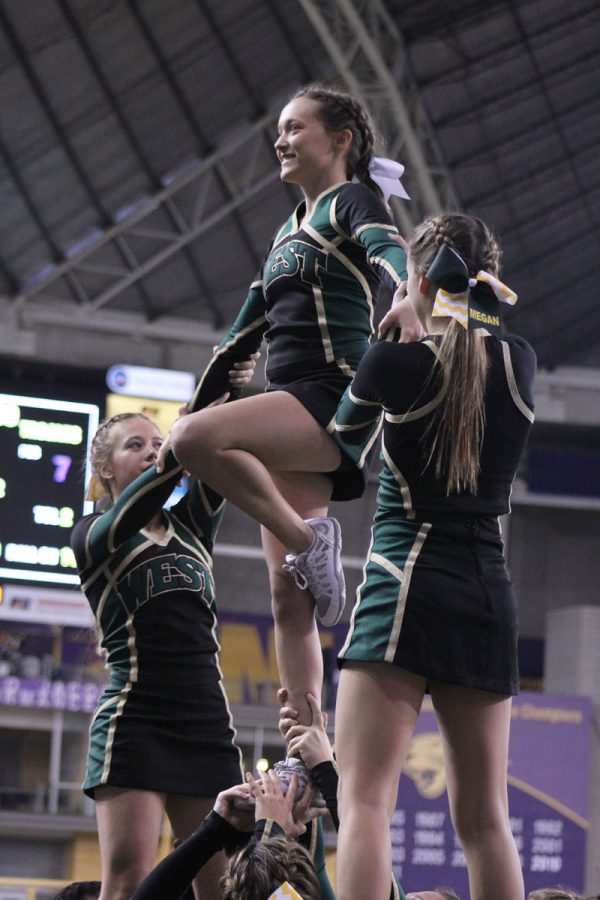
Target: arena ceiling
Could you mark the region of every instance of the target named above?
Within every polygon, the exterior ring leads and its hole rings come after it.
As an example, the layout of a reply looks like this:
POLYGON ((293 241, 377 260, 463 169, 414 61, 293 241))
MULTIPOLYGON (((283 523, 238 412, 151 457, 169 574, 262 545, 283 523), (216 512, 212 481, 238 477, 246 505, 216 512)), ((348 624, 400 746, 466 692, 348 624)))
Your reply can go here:
POLYGON ((405 184, 414 200, 395 208, 404 232, 430 210, 457 207, 478 214, 495 228, 505 249, 503 278, 521 297, 508 316, 509 327, 532 340, 543 367, 571 366, 600 367, 600 257, 598 241, 600 206, 600 103, 600 7, 596 0, 491 0, 384 0, 43 0, 0 0, 0 357, 100 366, 129 361, 183 367, 211 346, 237 312, 274 229, 298 200, 294 190, 280 184, 272 147, 277 112, 299 84, 319 79, 360 92, 371 106, 386 143, 385 152, 406 164, 405 184))

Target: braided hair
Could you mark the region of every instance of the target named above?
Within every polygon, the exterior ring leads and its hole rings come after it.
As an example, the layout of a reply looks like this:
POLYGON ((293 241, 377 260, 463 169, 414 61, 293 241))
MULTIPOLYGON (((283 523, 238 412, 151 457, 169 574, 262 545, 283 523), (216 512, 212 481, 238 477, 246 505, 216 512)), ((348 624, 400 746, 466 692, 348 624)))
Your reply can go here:
POLYGON ((349 181, 355 177, 380 196, 379 190, 369 175, 369 165, 374 153, 375 135, 373 123, 369 113, 359 100, 350 94, 332 89, 318 84, 312 84, 300 89, 292 99, 303 97, 315 101, 319 104, 316 114, 328 132, 340 132, 347 129, 351 131, 352 137, 346 161, 346 175, 349 181))
MULTIPOLYGON (((445 478, 447 494, 467 490, 476 495, 480 461, 480 453, 485 423, 484 399, 487 377, 488 359, 484 343, 478 331, 468 331, 452 318, 443 335, 436 364, 444 396, 437 408, 424 435, 424 441, 428 444, 429 462, 435 459, 435 473, 437 478, 445 478)), ((493 275, 498 274, 501 252, 497 241, 488 226, 475 216, 453 213, 427 217, 415 230, 409 244, 409 254, 417 272, 425 275, 441 246, 446 244, 461 256, 473 278, 481 268, 493 275)), ((437 289, 435 284, 432 289, 432 301, 437 289)))
POLYGON ((501 253, 497 240, 486 224, 477 217, 457 213, 432 216, 426 219, 416 229, 411 240, 413 259, 419 270, 426 271, 441 245, 446 244, 460 254, 472 276, 482 269, 496 276, 499 270, 501 253), (431 254, 431 259, 426 259, 427 254, 431 254), (417 264, 417 256, 421 262, 417 264))
POLYGON ((156 426, 154 422, 145 414, 136 412, 127 412, 117 414, 101 423, 92 440, 89 454, 92 479, 87 492, 87 499, 100 499, 93 494, 99 484, 106 495, 111 496, 110 482, 100 475, 100 469, 104 468, 110 461, 112 450, 111 430, 114 425, 126 420, 134 418, 142 418, 156 426))
POLYGON ((306 849, 296 842, 277 837, 260 840, 253 838, 231 858, 227 871, 220 883, 220 897, 224 900, 265 900, 286 881, 306 900, 318 900, 321 896, 319 884, 312 858, 306 849))

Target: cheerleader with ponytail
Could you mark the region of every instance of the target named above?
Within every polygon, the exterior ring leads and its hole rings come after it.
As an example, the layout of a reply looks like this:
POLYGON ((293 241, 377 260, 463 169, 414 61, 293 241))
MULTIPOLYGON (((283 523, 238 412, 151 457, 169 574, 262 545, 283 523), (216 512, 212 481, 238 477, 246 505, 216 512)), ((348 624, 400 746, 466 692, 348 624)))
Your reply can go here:
MULTIPOLYGON (((504 558, 498 517, 508 513, 511 488, 533 419, 534 351, 522 338, 502 332, 500 311, 518 298, 498 277, 500 250, 491 230, 476 217, 456 213, 430 217, 417 227, 408 245, 408 295, 423 325, 424 339, 408 344, 381 341, 363 357, 354 381, 339 407, 334 429, 339 443, 357 459, 383 420, 383 463, 371 544, 347 640, 340 654, 340 678, 336 711, 336 742, 340 775, 340 830, 338 854, 338 897, 342 900, 386 900, 391 852, 388 823, 395 807, 399 778, 425 692, 429 690, 440 728, 452 820, 466 858, 472 900, 496 897, 524 900, 523 875, 508 819, 507 774, 511 698, 518 690, 516 601, 504 558)), ((383 321, 384 327, 395 324, 395 309, 383 321)))

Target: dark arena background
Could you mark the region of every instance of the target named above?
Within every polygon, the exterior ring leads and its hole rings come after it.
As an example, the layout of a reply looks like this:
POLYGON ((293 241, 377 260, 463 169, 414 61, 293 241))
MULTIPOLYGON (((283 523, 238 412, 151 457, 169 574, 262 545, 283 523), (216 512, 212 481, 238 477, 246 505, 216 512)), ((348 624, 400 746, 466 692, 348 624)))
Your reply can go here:
MULTIPOLYGON (((464 209, 491 224, 504 248, 502 278, 520 297, 505 317, 506 328, 528 339, 537 352, 536 419, 512 495, 512 514, 501 523, 507 558, 519 602, 521 695, 514 700, 509 767, 510 814, 528 891, 552 884, 595 895, 600 889, 600 171, 600 7, 596 0, 131 0, 0 0, 0 817, 0 900, 50 900, 64 883, 101 877, 94 805, 81 791, 89 723, 106 675, 68 541, 71 525, 92 506, 84 500, 86 450, 100 419, 124 409, 143 409, 166 430, 240 307, 275 230, 300 200, 296 187, 281 183, 273 147, 280 109, 300 85, 318 81, 349 91, 365 100, 377 125, 379 154, 401 161, 410 202, 392 199, 395 220, 405 237, 428 212, 464 209)), ((222 670, 247 768, 283 755, 277 727, 277 674, 268 586, 258 526, 230 504, 214 550, 222 670)), ((392 826, 394 867, 407 891, 447 884, 468 898, 465 860, 450 823, 440 739, 429 702, 425 703, 407 760, 392 826)), ((344 532, 344 564, 350 600, 361 579, 376 494, 376 470, 362 499, 332 506, 344 532)), ((333 736, 338 651, 345 639, 351 603, 340 625, 321 629, 325 676, 324 696, 333 736)), ((335 878, 335 831, 326 823, 327 866, 335 878)), ((264 352, 249 392, 264 388, 264 352)), ((171 835, 165 826, 159 855, 169 851, 171 835)), ((391 299, 382 289, 379 315, 391 299)))

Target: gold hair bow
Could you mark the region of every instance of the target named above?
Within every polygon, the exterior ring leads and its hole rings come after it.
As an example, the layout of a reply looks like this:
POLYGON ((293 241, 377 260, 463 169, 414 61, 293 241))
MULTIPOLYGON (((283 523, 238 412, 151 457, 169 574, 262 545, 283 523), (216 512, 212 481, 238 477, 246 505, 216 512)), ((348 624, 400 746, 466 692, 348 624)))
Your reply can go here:
POLYGON ((269 896, 268 900, 285 900, 285 898, 292 898, 292 900, 304 900, 291 884, 285 881, 269 896))
POLYGON ((465 329, 484 328, 494 334, 500 334, 500 319, 499 302, 515 305, 518 296, 497 278, 484 270, 478 271, 475 277, 470 277, 466 265, 458 253, 447 245, 442 245, 425 276, 439 286, 434 302, 432 316, 449 316, 456 319, 465 329))

